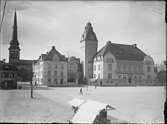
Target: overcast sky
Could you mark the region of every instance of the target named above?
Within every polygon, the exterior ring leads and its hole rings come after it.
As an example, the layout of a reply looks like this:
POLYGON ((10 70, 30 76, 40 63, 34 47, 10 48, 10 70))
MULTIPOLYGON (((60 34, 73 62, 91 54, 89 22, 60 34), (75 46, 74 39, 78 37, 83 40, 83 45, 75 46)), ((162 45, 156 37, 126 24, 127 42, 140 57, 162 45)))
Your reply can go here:
MULTIPOLYGON (((158 2, 154 1, 149 2, 149 1, 132 2, 124 1, 105 1, 107 2, 99 1, 92 2, 76 1, 65 2, 57 1, 7 1, 5 16, 2 29, 0 46, 0 59, 5 58, 8 62, 8 51, 9 43, 12 37, 12 30, 14 14, 15 9, 17 11, 18 29, 18 39, 20 44, 21 52, 21 59, 36 59, 43 53, 45 53, 50 50, 53 45, 55 46, 58 51, 67 56, 74 56, 82 58, 82 52, 80 48, 80 42, 86 23, 90 21, 98 39, 98 50, 106 44, 109 40, 114 43, 127 44, 137 44, 137 46, 147 54, 152 56, 156 64, 157 63, 161 63, 165 58, 166 45, 165 38, 165 1, 158 2)), ((2 0, 1 11, 5 2, 2 0)))

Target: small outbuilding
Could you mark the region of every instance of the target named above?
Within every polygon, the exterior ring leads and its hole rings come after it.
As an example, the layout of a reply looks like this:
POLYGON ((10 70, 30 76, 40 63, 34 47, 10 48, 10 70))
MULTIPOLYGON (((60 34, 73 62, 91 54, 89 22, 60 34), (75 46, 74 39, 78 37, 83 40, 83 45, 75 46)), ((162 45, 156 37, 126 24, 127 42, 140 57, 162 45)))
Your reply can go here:
POLYGON ((17 88, 17 67, 11 64, 6 63, 4 62, 0 62, 0 88, 5 89, 13 89, 17 88))
POLYGON ((92 124, 98 123, 102 123, 102 122, 106 124, 109 124, 110 122, 110 121, 107 117, 107 110, 111 110, 116 109, 111 106, 107 104, 99 102, 92 100, 84 100, 76 99, 76 98, 72 100, 68 103, 74 108, 76 108, 78 109, 73 111, 75 112, 73 117, 70 121, 70 123, 94 123, 92 124))

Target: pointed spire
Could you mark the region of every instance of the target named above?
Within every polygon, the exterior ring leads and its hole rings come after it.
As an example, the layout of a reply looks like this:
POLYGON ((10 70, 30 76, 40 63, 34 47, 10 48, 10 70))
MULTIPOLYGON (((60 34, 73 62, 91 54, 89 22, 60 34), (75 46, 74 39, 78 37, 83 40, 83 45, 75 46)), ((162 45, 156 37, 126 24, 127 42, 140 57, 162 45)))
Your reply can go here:
POLYGON ((17 15, 15 10, 14 18, 13 31, 13 35, 12 39, 13 41, 17 41, 17 15))
POLYGON ((19 45, 18 39, 17 28, 17 15, 15 10, 14 17, 13 29, 12 40, 10 41, 10 45, 9 49, 16 49, 20 50, 19 45))
POLYGON ((82 36, 81 41, 81 42, 84 41, 88 40, 93 41, 98 41, 95 33, 93 30, 92 24, 89 22, 88 22, 85 27, 85 30, 82 36))

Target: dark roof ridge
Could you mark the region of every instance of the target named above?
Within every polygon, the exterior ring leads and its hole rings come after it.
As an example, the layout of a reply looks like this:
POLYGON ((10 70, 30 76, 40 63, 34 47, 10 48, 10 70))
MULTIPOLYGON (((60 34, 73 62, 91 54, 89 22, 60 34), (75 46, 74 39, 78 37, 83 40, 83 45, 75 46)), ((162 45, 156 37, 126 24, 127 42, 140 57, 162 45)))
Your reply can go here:
POLYGON ((136 60, 139 61, 143 61, 145 56, 147 55, 135 45, 137 44, 128 45, 126 44, 111 43, 111 41, 107 41, 107 43, 95 54, 93 58, 97 56, 104 56, 107 52, 111 52, 116 58, 116 59, 121 60, 131 60, 131 61, 135 60, 136 62, 136 60))

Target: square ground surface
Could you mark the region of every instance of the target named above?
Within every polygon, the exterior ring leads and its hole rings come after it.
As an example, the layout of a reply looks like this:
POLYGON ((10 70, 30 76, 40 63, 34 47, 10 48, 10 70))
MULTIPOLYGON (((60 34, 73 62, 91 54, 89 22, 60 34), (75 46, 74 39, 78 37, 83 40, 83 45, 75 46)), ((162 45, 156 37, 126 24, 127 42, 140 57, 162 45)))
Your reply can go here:
POLYGON ((83 95, 80 94, 79 91, 81 87, 57 87, 34 89, 34 99, 30 99, 30 90, 0 90, 0 122, 66 122, 73 117, 73 112, 72 107, 67 103, 74 98, 78 98, 86 100, 90 99, 102 102, 109 104, 117 109, 108 111, 108 115, 121 121, 122 120, 130 122, 158 123, 164 123, 164 116, 163 114, 165 98, 165 87, 96 87, 91 86, 83 88, 83 95))

